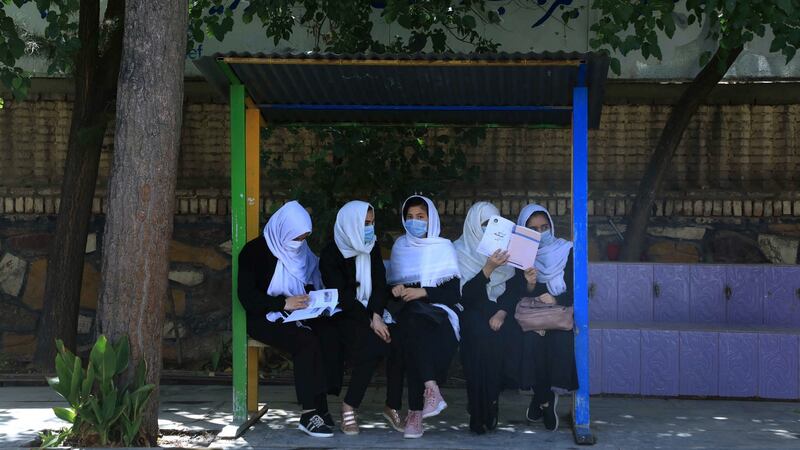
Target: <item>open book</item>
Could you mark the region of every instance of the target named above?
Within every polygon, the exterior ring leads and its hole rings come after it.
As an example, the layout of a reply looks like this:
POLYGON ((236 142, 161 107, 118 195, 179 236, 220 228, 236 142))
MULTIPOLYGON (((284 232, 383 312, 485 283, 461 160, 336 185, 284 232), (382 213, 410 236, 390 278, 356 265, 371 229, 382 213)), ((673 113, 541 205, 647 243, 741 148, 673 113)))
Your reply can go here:
POLYGON ((497 250, 507 251, 509 255, 508 265, 525 270, 533 266, 538 249, 541 236, 537 231, 517 225, 509 220, 498 216, 492 216, 489 220, 485 233, 477 248, 478 252, 486 257, 490 256, 497 250))
POLYGON ((331 316, 342 310, 338 306, 338 289, 323 289, 309 292, 310 299, 308 307, 298 310, 292 311, 288 316, 283 319, 283 322, 293 322, 303 320, 307 320, 322 316, 331 316))

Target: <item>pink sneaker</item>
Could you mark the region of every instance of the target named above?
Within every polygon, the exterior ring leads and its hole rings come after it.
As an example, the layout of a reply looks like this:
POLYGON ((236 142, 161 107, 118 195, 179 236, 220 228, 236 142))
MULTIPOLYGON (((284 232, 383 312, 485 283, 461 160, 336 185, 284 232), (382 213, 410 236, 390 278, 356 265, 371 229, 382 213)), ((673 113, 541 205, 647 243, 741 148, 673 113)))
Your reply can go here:
POLYGON ((431 388, 426 388, 424 396, 424 407, 422 413, 422 418, 427 418, 435 416, 441 413, 445 409, 447 408, 447 404, 442 397, 438 385, 431 388))
POLYGON ((408 411, 404 433, 404 438, 419 438, 423 436, 422 413, 421 411, 408 411))

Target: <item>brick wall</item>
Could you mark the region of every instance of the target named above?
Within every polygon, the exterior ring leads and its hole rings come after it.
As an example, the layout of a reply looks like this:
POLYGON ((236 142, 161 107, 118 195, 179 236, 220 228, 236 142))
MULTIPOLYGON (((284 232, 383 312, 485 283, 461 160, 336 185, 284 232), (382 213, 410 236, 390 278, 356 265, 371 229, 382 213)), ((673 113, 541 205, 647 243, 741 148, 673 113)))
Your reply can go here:
MULTIPOLYGON (((797 187, 800 182, 800 104, 786 105, 710 105, 702 107, 686 133, 675 158, 657 213, 693 216, 800 216, 800 198, 797 187)), ((485 138, 477 147, 466 149, 470 163, 481 167, 480 189, 463 185, 452 190, 443 209, 451 214, 462 214, 463 205, 479 198, 497 200, 503 210, 516 210, 519 203, 534 199, 551 202, 557 215, 569 213, 568 191, 570 179, 569 130, 533 129, 488 129, 485 138)), ((0 113, 0 214, 50 214, 56 211, 68 135, 71 105, 63 96, 43 95, 26 102, 7 101, 0 113)), ((590 215, 621 216, 630 208, 632 194, 668 113, 669 105, 606 105, 600 130, 591 131, 590 176, 591 194, 590 215)), ((189 103, 186 108, 178 174, 177 213, 223 215, 228 213, 229 168, 227 106, 213 103, 189 103)), ((105 140, 94 210, 97 214, 105 210, 104 199, 113 141, 111 124, 105 140)), ((309 147, 315 144, 310 134, 293 135, 279 128, 263 143, 272 147, 293 143, 309 147)), ((264 179, 264 192, 277 188, 264 179)))

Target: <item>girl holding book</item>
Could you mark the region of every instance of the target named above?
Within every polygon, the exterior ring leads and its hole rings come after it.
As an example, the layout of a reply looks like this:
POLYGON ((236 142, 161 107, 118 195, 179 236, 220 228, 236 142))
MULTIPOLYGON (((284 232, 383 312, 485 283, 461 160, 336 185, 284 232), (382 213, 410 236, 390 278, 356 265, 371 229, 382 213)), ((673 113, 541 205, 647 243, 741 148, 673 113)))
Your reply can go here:
POLYGON ((297 398, 303 409, 298 428, 313 437, 332 437, 333 420, 328 410, 326 395, 325 367, 318 337, 312 329, 316 324, 283 323, 283 319, 292 311, 307 308, 309 300, 308 291, 322 288, 317 256, 308 247, 306 239, 312 230, 311 218, 305 209, 296 201, 291 201, 279 209, 269 220, 263 231, 263 235, 247 243, 239 254, 238 297, 246 312, 248 335, 252 338, 290 353, 293 359, 295 386, 297 398))
POLYGON ((461 316, 462 331, 461 358, 467 382, 468 410, 470 417, 470 429, 479 435, 496 428, 497 422, 499 394, 506 376, 518 368, 518 354, 514 352, 500 351, 500 349, 508 349, 514 336, 518 336, 521 331, 512 329, 518 325, 513 321, 504 321, 505 315, 498 304, 498 299, 514 294, 505 285, 514 275, 514 268, 507 265, 508 253, 499 250, 488 258, 477 251, 490 217, 501 215, 496 206, 487 202, 478 202, 471 207, 466 216, 461 237, 454 244, 458 254, 458 260, 461 276, 461 300, 464 310, 461 316))

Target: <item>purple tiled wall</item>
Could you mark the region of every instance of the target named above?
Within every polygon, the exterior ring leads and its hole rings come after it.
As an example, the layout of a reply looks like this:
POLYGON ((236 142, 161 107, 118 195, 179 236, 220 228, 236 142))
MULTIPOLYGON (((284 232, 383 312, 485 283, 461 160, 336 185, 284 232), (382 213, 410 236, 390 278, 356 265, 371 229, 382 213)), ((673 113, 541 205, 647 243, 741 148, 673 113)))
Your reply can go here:
POLYGON ((758 333, 719 333, 719 395, 725 397, 755 397, 758 392, 759 381, 758 356, 758 333))
POLYGON ((602 365, 603 391, 607 393, 624 394, 637 394, 641 392, 640 381, 641 338, 639 330, 615 329, 605 329, 603 333, 602 347, 607 350, 603 352, 602 365))
POLYGON ((635 394, 654 396, 715 396, 744 398, 753 397, 800 400, 800 266, 738 265, 619 264, 602 263, 590 265, 591 300, 590 317, 593 327, 590 332, 590 393, 635 394))
POLYGON ((683 323, 691 320, 690 308, 690 291, 691 269, 689 265, 654 265, 654 321, 659 322, 683 323))
POLYGON ((676 396, 679 392, 679 331, 661 331, 641 330, 641 391, 642 395, 663 396, 676 396))
POLYGON ((691 265, 691 318, 693 323, 700 323, 715 324, 724 323, 726 318, 726 308, 724 295, 725 275, 725 267, 709 265, 691 265))
POLYGON ((800 327, 800 301, 798 290, 800 286, 800 267, 766 267, 765 272, 765 289, 766 293, 764 301, 764 324, 786 327, 800 327))
POLYGON ((764 268, 760 266, 728 266, 726 270, 726 285, 730 290, 730 296, 727 300, 727 323, 732 324, 759 325, 763 322, 764 277, 764 268))
POLYGON ((651 322, 653 317, 653 301, 652 297, 653 289, 653 266, 649 264, 628 264, 619 266, 617 287, 618 295, 618 307, 617 320, 627 322, 638 323, 651 322))
POLYGON ((590 321, 615 321, 617 318, 617 288, 618 266, 614 264, 595 264, 590 266, 589 272, 590 294, 590 321))
POLYGON ((759 397, 765 398, 794 399, 800 398, 799 386, 800 380, 798 372, 800 368, 798 359, 800 355, 800 342, 797 335, 761 334, 759 338, 759 397))
POLYGON ((680 366, 679 389, 680 395, 703 396, 718 396, 718 376, 719 372, 718 355, 718 333, 704 332, 680 332, 680 366))

